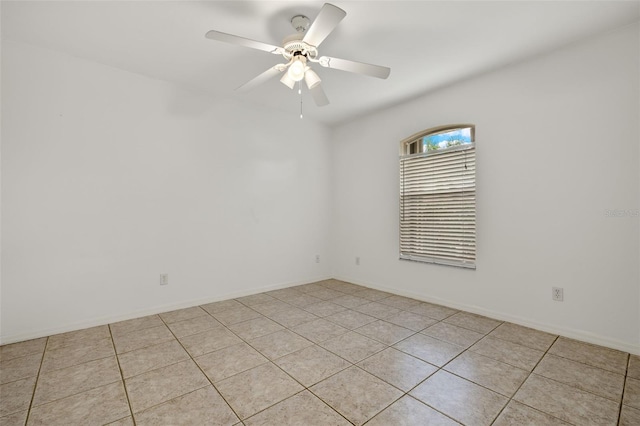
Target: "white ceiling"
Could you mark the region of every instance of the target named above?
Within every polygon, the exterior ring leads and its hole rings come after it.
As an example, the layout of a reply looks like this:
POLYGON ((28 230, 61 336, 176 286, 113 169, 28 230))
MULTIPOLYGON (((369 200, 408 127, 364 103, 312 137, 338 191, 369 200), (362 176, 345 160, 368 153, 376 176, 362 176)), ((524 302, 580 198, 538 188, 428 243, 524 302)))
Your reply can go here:
MULTIPOLYGON (((637 21, 640 17, 640 1, 378 1, 331 1, 347 12, 347 16, 319 48, 320 54, 387 66, 392 69, 390 77, 385 80, 314 66, 332 103, 322 108, 316 107, 308 94, 304 94, 305 117, 334 125, 486 71, 561 47, 577 40, 637 21)), ((205 39, 204 34, 212 29, 278 45, 284 36, 295 32, 289 22, 293 15, 304 14, 313 20, 324 2, 316 1, 229 1, 141 1, 85 1, 1 2, 2 37, 62 51, 72 55, 220 96, 228 96, 298 115, 299 96, 274 79, 247 94, 238 94, 234 89, 279 62, 279 57, 264 52, 205 39)))

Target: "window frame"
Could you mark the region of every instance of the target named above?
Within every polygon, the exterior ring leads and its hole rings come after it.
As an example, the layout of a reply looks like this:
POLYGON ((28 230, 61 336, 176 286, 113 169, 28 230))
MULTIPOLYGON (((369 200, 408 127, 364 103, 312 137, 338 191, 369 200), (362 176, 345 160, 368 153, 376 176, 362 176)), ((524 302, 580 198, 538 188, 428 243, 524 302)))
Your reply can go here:
MULTIPOLYGON (((433 127, 414 134, 402 140, 399 145, 400 150, 399 161, 400 170, 398 176, 402 175, 403 160, 408 158, 425 157, 450 152, 474 149, 473 153, 475 158, 476 139, 475 141, 475 124, 464 123, 462 124, 452 124, 433 127), (456 130, 470 128, 470 135, 471 143, 458 145, 431 151, 421 151, 410 153, 412 143, 420 143, 424 137, 456 130)), ((403 187, 404 183, 403 179, 399 179, 399 218, 398 222, 399 226, 398 244, 399 260, 405 260, 418 262, 422 263, 461 267, 462 268, 475 270, 477 258, 476 208, 477 208, 475 195, 476 191, 476 171, 474 167, 473 181, 474 183, 474 199, 473 203, 474 213, 474 235, 473 240, 474 244, 473 261, 458 261, 443 259, 435 257, 419 257, 402 254, 402 231, 401 229, 403 221, 403 187)))

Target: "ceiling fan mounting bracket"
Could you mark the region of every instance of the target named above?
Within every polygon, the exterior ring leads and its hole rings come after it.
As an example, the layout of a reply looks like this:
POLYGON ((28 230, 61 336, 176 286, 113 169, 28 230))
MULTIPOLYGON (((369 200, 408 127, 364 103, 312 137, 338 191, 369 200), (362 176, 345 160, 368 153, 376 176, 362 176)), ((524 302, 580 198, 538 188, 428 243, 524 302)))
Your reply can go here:
POLYGON ((290 22, 293 27, 298 33, 302 33, 304 32, 309 28, 310 22, 309 18, 303 15, 297 15, 292 18, 290 22))
POLYGON ((308 44, 301 40, 297 39, 289 40, 285 39, 282 54, 285 59, 289 60, 295 56, 303 55, 308 59, 313 60, 317 57, 318 53, 316 47, 308 44))

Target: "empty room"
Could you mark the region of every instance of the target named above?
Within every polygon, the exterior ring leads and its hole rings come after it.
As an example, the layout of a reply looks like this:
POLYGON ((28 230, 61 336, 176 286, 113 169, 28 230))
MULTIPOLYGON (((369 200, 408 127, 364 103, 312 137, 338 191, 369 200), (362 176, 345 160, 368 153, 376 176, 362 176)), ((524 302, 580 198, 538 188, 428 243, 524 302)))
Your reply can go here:
POLYGON ((1 53, 0 426, 66 425, 365 425, 369 426, 430 425, 640 425, 640 1, 4 1, 0 1, 1 53))

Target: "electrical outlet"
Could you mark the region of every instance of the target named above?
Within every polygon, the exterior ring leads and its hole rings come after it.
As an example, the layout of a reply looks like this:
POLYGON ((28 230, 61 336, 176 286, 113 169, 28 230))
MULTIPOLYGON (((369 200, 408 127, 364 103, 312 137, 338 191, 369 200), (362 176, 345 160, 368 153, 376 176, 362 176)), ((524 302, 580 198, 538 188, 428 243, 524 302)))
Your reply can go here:
POLYGON ((556 287, 552 287, 552 299, 555 301, 563 301, 563 288, 556 287))
POLYGON ((160 274, 160 285, 167 285, 169 284, 168 277, 168 273, 162 273, 164 274, 160 274))
POLYGON ((355 264, 359 266, 360 264, 360 257, 355 257, 355 264))
POLYGON ((320 255, 316 255, 315 259, 316 263, 320 263, 320 255))

